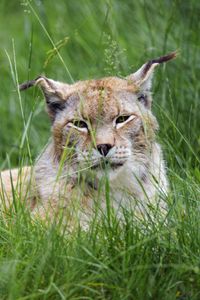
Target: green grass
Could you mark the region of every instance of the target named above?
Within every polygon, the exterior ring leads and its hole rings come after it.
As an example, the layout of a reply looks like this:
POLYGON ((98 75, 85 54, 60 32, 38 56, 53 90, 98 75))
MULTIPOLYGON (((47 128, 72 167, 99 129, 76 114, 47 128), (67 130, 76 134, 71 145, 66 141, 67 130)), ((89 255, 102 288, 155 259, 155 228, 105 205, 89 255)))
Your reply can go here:
POLYGON ((166 223, 136 220, 130 212, 125 214, 125 225, 119 224, 115 218, 92 224, 88 232, 77 230, 72 234, 62 231, 58 225, 47 226, 33 221, 23 208, 13 209, 5 222, 4 216, 0 218, 0 299, 146 299, 185 299, 200 299, 200 211, 199 207, 200 193, 200 122, 199 113, 200 107, 199 96, 200 86, 199 75, 200 57, 199 53, 200 41, 200 24, 199 19, 200 5, 199 1, 119 1, 94 1, 90 0, 80 1, 31 1, 29 6, 26 1, 9 1, 2 0, 0 4, 1 41, 0 50, 1 102, 0 111, 0 169, 32 163, 41 150, 50 135, 50 123, 45 113, 43 96, 36 88, 21 94, 21 99, 16 89, 17 81, 22 82, 44 73, 51 78, 67 82, 113 74, 123 76, 132 72, 148 59, 179 49, 180 54, 176 61, 171 62, 157 70, 154 79, 154 102, 153 109, 160 125, 159 140, 163 147, 168 166, 168 172, 171 187, 169 211, 166 223), (60 57, 53 48, 53 41, 59 48, 60 57))

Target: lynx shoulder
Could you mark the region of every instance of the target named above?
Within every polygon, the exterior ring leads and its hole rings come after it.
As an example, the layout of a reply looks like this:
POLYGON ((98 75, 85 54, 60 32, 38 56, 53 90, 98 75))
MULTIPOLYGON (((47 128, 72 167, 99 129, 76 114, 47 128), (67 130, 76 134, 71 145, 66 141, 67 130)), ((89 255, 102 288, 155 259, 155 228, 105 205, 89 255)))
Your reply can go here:
MULTIPOLYGON (((154 68, 161 63, 171 60, 175 57, 176 52, 165 56, 147 62, 136 72, 123 79, 116 77, 110 77, 94 80, 79 81, 73 84, 62 83, 42 76, 21 85, 19 89, 24 90, 35 85, 41 87, 45 97, 47 109, 52 125, 52 138, 37 160, 33 168, 31 184, 30 201, 35 201, 30 206, 34 214, 38 214, 44 217, 48 209, 55 215, 62 209, 66 209, 66 214, 70 219, 71 212, 76 206, 81 213, 80 218, 88 219, 92 213, 94 205, 99 197, 99 190, 101 190, 100 207, 105 208, 105 181, 109 186, 109 190, 115 208, 133 206, 144 215, 149 206, 155 205, 164 208, 163 195, 167 195, 168 183, 164 162, 160 145, 156 141, 156 133, 158 129, 158 123, 151 110, 152 99, 151 94, 151 81, 154 68)), ((6 171, 1 173, 4 190, 10 190, 10 174, 6 171)), ((23 169, 29 172, 25 181, 30 182, 31 169, 23 169)), ((14 171, 15 178, 18 171, 14 171)))

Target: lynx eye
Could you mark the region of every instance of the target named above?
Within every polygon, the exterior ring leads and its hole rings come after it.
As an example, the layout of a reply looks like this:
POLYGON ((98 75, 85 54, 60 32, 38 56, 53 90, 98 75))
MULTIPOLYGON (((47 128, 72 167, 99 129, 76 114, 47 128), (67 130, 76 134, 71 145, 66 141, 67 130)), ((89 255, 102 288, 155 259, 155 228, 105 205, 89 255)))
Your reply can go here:
POLYGON ((122 116, 117 117, 115 121, 114 127, 116 127, 118 129, 125 125, 127 123, 132 120, 137 116, 133 115, 128 115, 130 116, 126 115, 122 115, 122 116))
POLYGON ((81 120, 74 120, 72 123, 73 125, 79 128, 86 128, 87 129, 88 128, 87 123, 81 120))
POLYGON ((87 123, 83 122, 85 121, 79 120, 75 120, 71 123, 73 123, 73 125, 79 128, 86 128, 87 129, 88 128, 87 123))
POLYGON ((131 117, 129 116, 119 116, 116 120, 116 124, 123 123, 129 119, 131 117))
POLYGON ((87 123, 81 120, 72 120, 72 121, 68 123, 68 126, 72 127, 80 131, 86 132, 88 131, 88 127, 87 123))

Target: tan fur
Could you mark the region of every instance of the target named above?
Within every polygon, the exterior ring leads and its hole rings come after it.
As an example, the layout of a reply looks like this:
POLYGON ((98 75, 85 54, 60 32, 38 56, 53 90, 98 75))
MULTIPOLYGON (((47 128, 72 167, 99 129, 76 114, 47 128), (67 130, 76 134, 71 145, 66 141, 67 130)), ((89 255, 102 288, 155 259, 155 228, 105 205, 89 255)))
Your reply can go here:
POLYGON ((167 194, 168 186, 162 152, 155 139, 158 126, 157 122, 151 111, 151 96, 150 92, 152 72, 155 66, 174 57, 174 54, 147 63, 135 73, 124 79, 113 77, 104 78, 97 80, 80 81, 71 85, 55 81, 44 77, 40 77, 33 81, 21 85, 22 90, 36 84, 42 88, 46 99, 48 112, 52 122, 52 139, 37 160, 33 169, 25 167, 19 175, 19 170, 5 171, 1 173, 2 180, 1 197, 8 204, 13 195, 13 187, 18 195, 27 199, 28 206, 32 209, 34 215, 38 215, 42 218, 55 217, 63 210, 66 219, 74 222, 76 213, 78 221, 85 225, 93 214, 97 203, 100 210, 105 211, 106 204, 105 197, 106 193, 105 182, 108 177, 110 187, 111 205, 118 211, 122 208, 134 207, 136 212, 145 215, 151 205, 158 206, 162 209, 166 207, 165 202, 161 199, 167 194), (29 184, 31 186, 28 195, 24 192, 29 184), (11 184, 11 174, 13 179, 13 184, 11 184))
POLYGON ((28 187, 30 178, 31 176, 31 167, 25 167, 20 170, 21 169, 17 169, 7 170, 0 173, 0 199, 2 199, 3 200, 4 208, 9 208, 11 204, 12 206, 12 201, 13 197, 20 198, 18 197, 24 196, 24 198, 28 187))

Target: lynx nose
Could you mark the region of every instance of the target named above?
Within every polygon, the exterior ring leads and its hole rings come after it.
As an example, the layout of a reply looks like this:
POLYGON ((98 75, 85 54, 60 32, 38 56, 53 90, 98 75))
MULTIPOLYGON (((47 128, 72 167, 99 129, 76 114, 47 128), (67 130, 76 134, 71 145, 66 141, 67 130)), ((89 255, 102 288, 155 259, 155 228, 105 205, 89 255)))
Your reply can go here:
POLYGON ((101 155, 106 156, 111 148, 112 148, 112 145, 110 144, 101 144, 97 145, 97 150, 99 151, 101 155))

